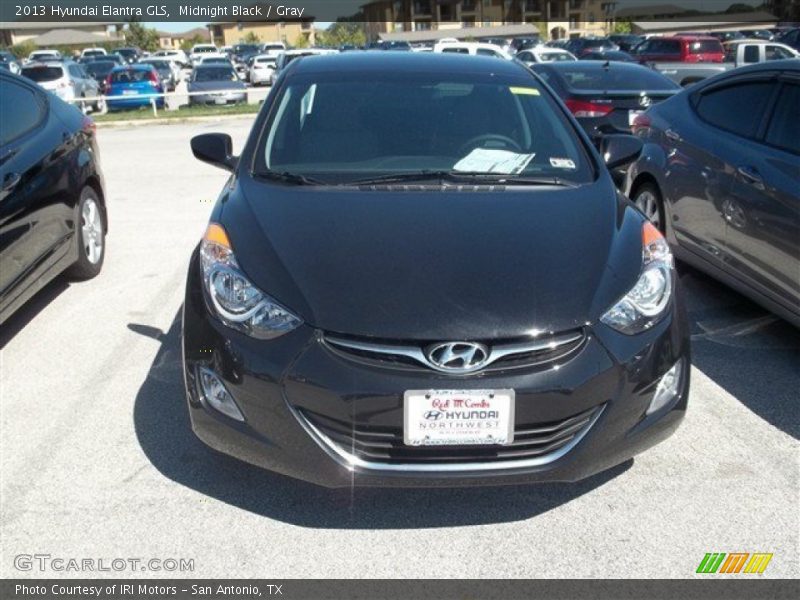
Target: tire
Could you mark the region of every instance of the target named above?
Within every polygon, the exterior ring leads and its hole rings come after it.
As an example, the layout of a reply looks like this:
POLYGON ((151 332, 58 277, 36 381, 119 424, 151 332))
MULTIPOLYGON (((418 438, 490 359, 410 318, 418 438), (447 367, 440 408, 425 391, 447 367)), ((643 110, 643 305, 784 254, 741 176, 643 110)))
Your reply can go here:
POLYGON ((96 192, 91 186, 85 186, 81 192, 78 213, 76 240, 78 247, 78 259, 67 272, 70 277, 81 280, 91 279, 99 274, 103 266, 105 255, 105 234, 106 228, 102 205, 96 192))
POLYGON ((663 199, 657 186, 651 182, 647 182, 637 187, 632 199, 641 212, 663 233, 665 233, 666 222, 663 199))

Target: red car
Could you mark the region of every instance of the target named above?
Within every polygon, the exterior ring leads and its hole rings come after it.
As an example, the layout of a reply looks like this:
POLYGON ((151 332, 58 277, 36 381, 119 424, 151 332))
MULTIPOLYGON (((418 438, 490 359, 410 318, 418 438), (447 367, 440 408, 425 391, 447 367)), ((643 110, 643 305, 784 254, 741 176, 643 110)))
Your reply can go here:
POLYGON ((724 59, 724 50, 720 41, 714 37, 706 36, 682 36, 669 37, 655 37, 647 40, 638 45, 633 52, 634 56, 641 62, 684 62, 693 63, 706 62, 721 63, 724 59))

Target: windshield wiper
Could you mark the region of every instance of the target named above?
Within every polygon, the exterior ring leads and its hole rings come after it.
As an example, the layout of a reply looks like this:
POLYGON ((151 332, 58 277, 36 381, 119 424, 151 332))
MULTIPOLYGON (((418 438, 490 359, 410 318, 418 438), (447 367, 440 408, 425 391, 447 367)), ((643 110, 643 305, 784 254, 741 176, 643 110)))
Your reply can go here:
POLYGON ((345 182, 340 185, 353 186, 379 184, 400 182, 415 181, 444 180, 451 171, 437 170, 422 170, 405 173, 397 173, 345 182))
POLYGON ((329 185, 328 182, 302 175, 293 173, 287 171, 281 172, 266 170, 258 173, 257 175, 264 178, 279 181, 296 185, 329 185))
POLYGON ((528 177, 511 174, 476 172, 449 170, 423 170, 413 172, 392 174, 347 182, 340 185, 354 186, 404 182, 411 181, 424 181, 435 180, 454 183, 465 182, 496 183, 506 185, 532 185, 568 187, 574 188, 579 186, 573 182, 554 177, 528 177))

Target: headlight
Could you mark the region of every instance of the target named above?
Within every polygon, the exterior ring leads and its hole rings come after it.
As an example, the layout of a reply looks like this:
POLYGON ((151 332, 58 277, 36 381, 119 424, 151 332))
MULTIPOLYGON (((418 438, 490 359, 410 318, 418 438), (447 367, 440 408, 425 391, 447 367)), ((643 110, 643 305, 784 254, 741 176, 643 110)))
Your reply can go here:
POLYGON ((297 328, 303 321, 253 285, 241 270, 237 262, 226 233, 220 225, 211 222, 201 243, 200 256, 205 292, 218 317, 227 326, 259 339, 273 339, 297 328))
POLYGON ((651 327, 663 317, 671 299, 673 288, 673 257, 665 239, 655 226, 648 222, 643 227, 642 233, 643 243, 643 267, 639 279, 630 291, 624 296, 601 317, 602 322, 623 333, 630 334, 639 333, 651 327))

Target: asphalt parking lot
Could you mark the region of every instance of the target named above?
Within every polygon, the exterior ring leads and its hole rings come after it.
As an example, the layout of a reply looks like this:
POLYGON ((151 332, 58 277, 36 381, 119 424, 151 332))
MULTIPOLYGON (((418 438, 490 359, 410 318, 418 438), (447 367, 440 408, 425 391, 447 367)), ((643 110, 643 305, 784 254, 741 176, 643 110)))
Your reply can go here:
MULTIPOLYGON (((105 268, 97 279, 75 285, 59 277, 9 320, 0 333, 0 483, 2 487, 0 576, 79 577, 104 573, 17 571, 14 556, 40 553, 67 558, 189 558, 195 561, 194 573, 161 573, 157 576, 308 578, 312 577, 483 578, 552 577, 691 577, 706 552, 766 552, 774 555, 763 577, 800 578, 800 472, 798 460, 800 365, 800 332, 728 289, 689 269, 681 277, 688 295, 693 335, 692 387, 686 420, 675 436, 635 460, 579 484, 436 490, 326 490, 251 467, 208 450, 190 432, 180 373, 179 320, 188 256, 201 235, 226 173, 194 160, 188 146, 192 134, 224 130, 240 148, 252 122, 252 117, 221 122, 102 129, 98 132, 109 200, 110 228, 105 268)), ((121 572, 126 576, 154 576, 146 572, 121 572)))

